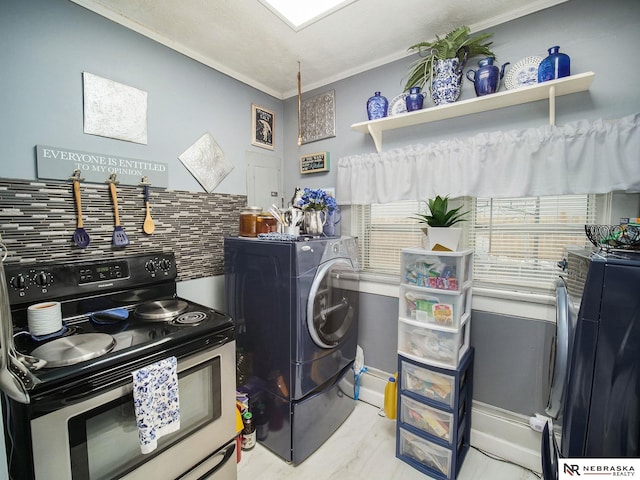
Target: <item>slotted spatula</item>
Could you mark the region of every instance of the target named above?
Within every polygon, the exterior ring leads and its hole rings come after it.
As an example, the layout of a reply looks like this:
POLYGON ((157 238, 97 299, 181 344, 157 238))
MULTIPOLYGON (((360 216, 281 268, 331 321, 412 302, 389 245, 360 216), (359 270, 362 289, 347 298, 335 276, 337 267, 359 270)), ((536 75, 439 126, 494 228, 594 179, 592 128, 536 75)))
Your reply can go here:
POLYGON ((73 239, 75 243, 78 247, 85 248, 89 245, 90 241, 90 237, 83 227, 83 222, 81 202, 81 198, 79 180, 78 176, 75 176, 73 182, 73 189, 75 200, 77 212, 77 227, 73 235, 73 239))
POLYGON ((116 183, 112 175, 112 179, 109 182, 109 186, 113 204, 114 207, 115 223, 113 235, 112 242, 115 247, 126 247, 129 243, 129 239, 120 224, 120 220, 119 216, 117 195, 115 183, 116 183))
POLYGON ((155 230, 155 224, 152 218, 150 213, 149 196, 149 185, 143 185, 146 210, 146 216, 143 225, 143 230, 145 234, 151 235, 155 230))

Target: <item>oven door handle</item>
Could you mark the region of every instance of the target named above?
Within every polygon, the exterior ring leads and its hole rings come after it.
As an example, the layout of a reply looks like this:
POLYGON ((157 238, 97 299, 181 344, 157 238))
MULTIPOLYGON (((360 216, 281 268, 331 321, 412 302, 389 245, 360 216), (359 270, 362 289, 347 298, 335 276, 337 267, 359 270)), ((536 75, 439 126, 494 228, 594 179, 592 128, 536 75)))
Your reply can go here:
POLYGON ((235 441, 211 455, 184 474, 175 480, 205 480, 214 478, 214 474, 225 466, 235 452, 236 447, 236 443, 235 441), (217 463, 211 468, 211 462, 217 459, 217 463), (203 472, 206 468, 207 470, 203 472))

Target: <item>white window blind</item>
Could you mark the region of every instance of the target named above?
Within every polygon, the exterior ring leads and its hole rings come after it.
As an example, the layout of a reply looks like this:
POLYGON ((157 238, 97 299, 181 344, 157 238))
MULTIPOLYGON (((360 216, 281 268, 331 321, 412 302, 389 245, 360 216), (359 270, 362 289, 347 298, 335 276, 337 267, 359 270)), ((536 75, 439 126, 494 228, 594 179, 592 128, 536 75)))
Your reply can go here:
POLYGON ((409 217, 420 211, 420 202, 414 201, 401 201, 392 203, 352 206, 357 220, 357 234, 361 251, 361 265, 364 271, 374 273, 399 275, 400 267, 400 252, 402 248, 420 246, 422 234, 419 223, 409 217))
MULTIPOLYGON (((468 200, 463 210, 470 210, 467 221, 462 224, 467 235, 465 244, 474 249, 474 285, 496 289, 504 289, 535 293, 545 293, 549 291, 559 271, 556 264, 562 257, 566 246, 584 247, 590 245, 584 233, 584 223, 595 223, 595 195, 563 195, 563 196, 508 199, 477 198, 468 200)), ((372 273, 394 275, 400 275, 400 252, 402 248, 420 246, 422 242, 421 224, 411 218, 415 213, 424 211, 424 202, 404 201, 390 203, 353 206, 356 232, 361 250, 362 270, 372 273)))
POLYGON ((537 293, 548 292, 559 272, 557 262, 561 260, 567 246, 586 247, 589 243, 584 232, 584 223, 593 223, 595 218, 595 195, 564 195, 557 196, 504 199, 478 198, 474 200, 472 221, 469 238, 469 246, 474 249, 474 286, 498 288, 537 293))

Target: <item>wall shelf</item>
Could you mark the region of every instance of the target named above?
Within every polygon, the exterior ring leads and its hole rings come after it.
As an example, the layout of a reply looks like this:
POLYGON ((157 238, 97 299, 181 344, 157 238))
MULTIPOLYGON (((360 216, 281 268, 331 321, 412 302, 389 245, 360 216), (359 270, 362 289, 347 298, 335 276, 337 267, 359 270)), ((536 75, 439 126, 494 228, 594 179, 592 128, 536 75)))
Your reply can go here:
POLYGON ((427 108, 399 115, 353 124, 350 128, 371 135, 378 153, 382 152, 382 132, 395 129, 458 117, 532 102, 545 99, 549 99, 549 121, 551 125, 555 125, 555 97, 589 90, 591 84, 595 75, 592 71, 513 90, 507 90, 493 94, 469 99, 449 104, 427 108))

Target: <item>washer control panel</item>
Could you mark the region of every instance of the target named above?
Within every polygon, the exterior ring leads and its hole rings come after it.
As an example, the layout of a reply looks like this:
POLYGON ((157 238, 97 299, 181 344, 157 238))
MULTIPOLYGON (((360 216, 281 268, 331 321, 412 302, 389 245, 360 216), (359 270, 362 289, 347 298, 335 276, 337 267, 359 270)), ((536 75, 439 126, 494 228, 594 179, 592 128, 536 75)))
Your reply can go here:
POLYGON ((11 305, 37 302, 55 298, 83 295, 117 289, 128 289, 142 285, 146 285, 175 280, 177 273, 175 257, 172 252, 139 255, 116 259, 62 263, 12 264, 4 266, 11 305))

